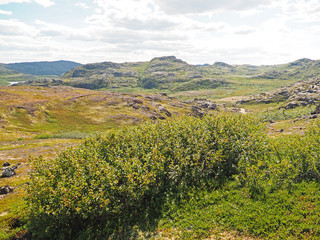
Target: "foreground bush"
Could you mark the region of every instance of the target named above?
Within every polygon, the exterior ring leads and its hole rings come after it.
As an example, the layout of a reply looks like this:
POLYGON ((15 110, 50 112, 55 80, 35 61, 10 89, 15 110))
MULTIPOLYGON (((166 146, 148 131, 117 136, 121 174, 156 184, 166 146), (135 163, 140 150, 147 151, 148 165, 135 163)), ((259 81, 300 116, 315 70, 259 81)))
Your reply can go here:
POLYGON ((64 152, 53 161, 49 162, 40 158, 35 160, 30 184, 28 201, 29 209, 29 228, 35 238, 57 239, 62 238, 66 239, 115 238, 120 238, 127 235, 131 227, 135 225, 142 227, 150 227, 161 214, 163 203, 169 199, 178 199, 192 187, 205 187, 211 189, 219 185, 241 171, 243 176, 247 177, 245 166, 250 165, 250 161, 256 162, 264 153, 265 143, 264 126, 252 117, 240 115, 224 115, 207 117, 202 119, 189 118, 175 122, 167 122, 130 128, 86 141, 76 149, 70 149, 64 152), (242 168, 238 165, 241 160, 242 168))
POLYGON ((241 184, 243 186, 247 187, 251 197, 254 198, 259 198, 264 197, 265 194, 280 189, 287 189, 291 191, 294 184, 303 182, 304 181, 309 182, 313 181, 318 183, 320 179, 320 122, 318 121, 315 126, 310 127, 308 131, 303 135, 293 135, 279 136, 276 138, 270 138, 262 153, 260 156, 248 159, 243 159, 238 163, 239 167, 239 172, 236 177, 241 184))

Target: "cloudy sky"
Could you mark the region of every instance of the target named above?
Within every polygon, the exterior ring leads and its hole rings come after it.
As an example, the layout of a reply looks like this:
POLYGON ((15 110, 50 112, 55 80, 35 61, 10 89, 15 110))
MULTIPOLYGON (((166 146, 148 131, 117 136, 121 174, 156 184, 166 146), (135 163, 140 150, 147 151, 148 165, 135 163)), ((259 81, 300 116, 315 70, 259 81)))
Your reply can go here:
POLYGON ((32 61, 73 60, 82 63, 109 61, 119 62, 132 61, 146 61, 158 56, 174 55, 192 64, 213 63, 217 61, 221 61, 232 64, 273 64, 290 62, 300 58, 320 59, 320 0, 90 0, 0 0, 0 63, 32 61))

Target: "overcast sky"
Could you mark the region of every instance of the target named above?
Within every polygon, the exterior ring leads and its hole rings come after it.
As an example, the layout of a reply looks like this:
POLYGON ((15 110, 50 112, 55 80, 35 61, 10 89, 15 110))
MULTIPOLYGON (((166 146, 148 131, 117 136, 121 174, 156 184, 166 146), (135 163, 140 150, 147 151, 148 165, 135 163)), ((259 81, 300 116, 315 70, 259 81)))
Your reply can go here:
POLYGON ((0 63, 33 61, 73 60, 82 63, 109 61, 117 62, 134 61, 147 61, 155 57, 173 55, 192 64, 213 63, 217 61, 221 61, 232 64, 274 64, 290 62, 302 58, 320 59, 320 0, 91 0, 0 0, 0 63))

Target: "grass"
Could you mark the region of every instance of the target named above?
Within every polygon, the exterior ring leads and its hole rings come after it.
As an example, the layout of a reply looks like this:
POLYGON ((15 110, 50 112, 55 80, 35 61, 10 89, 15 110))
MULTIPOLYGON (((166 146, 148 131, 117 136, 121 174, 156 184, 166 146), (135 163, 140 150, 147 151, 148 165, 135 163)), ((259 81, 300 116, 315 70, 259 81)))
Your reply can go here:
POLYGON ((195 190, 189 193, 189 196, 181 202, 168 205, 168 209, 158 227, 164 232, 171 232, 174 228, 178 233, 179 239, 196 239, 213 238, 218 237, 219 232, 214 234, 217 228, 222 228, 230 231, 235 230, 247 236, 251 236, 255 238, 270 239, 315 239, 320 236, 320 230, 318 217, 320 213, 320 199, 318 194, 319 184, 314 182, 304 182, 291 186, 295 191, 279 190, 270 193, 262 199, 256 200, 248 198, 246 189, 241 188, 234 182, 230 182, 221 189, 212 189, 211 191, 195 190))
MULTIPOLYGON (((31 169, 29 163, 29 159, 35 156, 40 155, 46 156, 47 159, 53 158, 60 151, 68 146, 71 146, 79 143, 79 139, 37 139, 28 138, 18 141, 6 141, 8 142, 1 141, 2 145, 0 145, 0 165, 7 161, 13 165, 18 163, 22 163, 16 171, 17 175, 9 178, 0 178, 0 187, 7 185, 14 187, 14 192, 7 195, 0 200, 0 239, 5 240, 10 239, 18 234, 18 235, 22 235, 26 232, 25 204, 26 190, 26 186, 30 179, 28 173, 31 169)), ((15 132, 15 137, 18 135, 15 132)))
MULTIPOLYGON (((25 230, 25 214, 24 216, 25 208, 25 201, 24 199, 26 192, 20 187, 17 193, 11 194, 0 200, 0 239, 6 240, 11 238, 15 236, 19 232, 25 230)), ((14 190, 17 191, 17 189, 14 190)))
POLYGON ((262 121, 267 122, 273 121, 286 120, 300 118, 306 116, 311 115, 311 113, 315 111, 316 106, 315 105, 311 105, 307 106, 299 107, 293 109, 275 108, 277 109, 269 110, 269 109, 257 115, 260 117, 262 121))
POLYGON ((247 96, 254 95, 260 93, 265 92, 294 83, 297 80, 289 79, 291 80, 268 79, 263 79, 251 78, 240 76, 227 76, 223 77, 231 84, 228 86, 222 86, 215 89, 210 90, 206 89, 195 91, 171 92, 170 91, 170 95, 176 97, 180 99, 187 100, 195 98, 195 97, 200 98, 206 98, 216 100, 229 97, 240 96, 247 96))

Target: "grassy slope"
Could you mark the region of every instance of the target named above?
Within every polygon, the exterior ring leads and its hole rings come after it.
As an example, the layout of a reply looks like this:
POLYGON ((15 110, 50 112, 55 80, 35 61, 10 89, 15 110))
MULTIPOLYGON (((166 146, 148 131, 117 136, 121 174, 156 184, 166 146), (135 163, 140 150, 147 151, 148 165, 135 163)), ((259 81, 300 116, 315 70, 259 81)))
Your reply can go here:
POLYGON ((16 176, 9 178, 0 178, 0 187, 7 185, 15 187, 14 192, 1 199, 0 208, 0 239, 7 239, 21 230, 20 226, 23 219, 23 211, 25 192, 25 185, 28 180, 27 173, 30 169, 29 160, 30 156, 44 155, 47 159, 51 159, 61 150, 78 143, 84 138, 111 129, 123 128, 129 125, 135 125, 142 121, 151 121, 150 116, 167 118, 166 114, 160 111, 160 106, 166 109, 172 114, 172 118, 191 113, 191 106, 176 99, 157 94, 142 95, 134 94, 125 94, 97 91, 67 87, 31 87, 13 86, 11 87, 0 87, 0 166, 7 161, 13 164, 21 163, 16 176), (14 224, 17 220, 20 224, 14 224))
POLYGON ((0 86, 4 86, 9 84, 9 82, 18 82, 22 81, 31 80, 33 76, 10 70, 5 67, 5 64, 0 64, 0 86))

